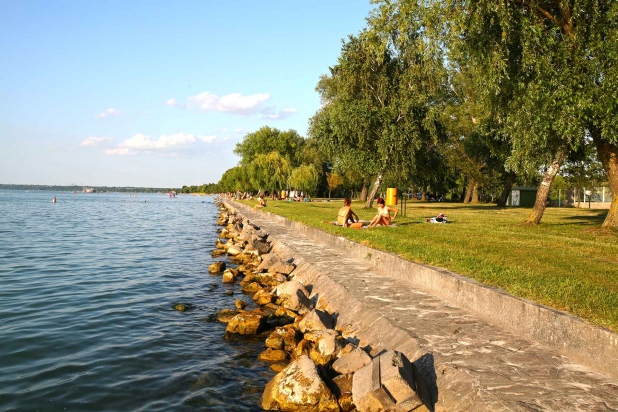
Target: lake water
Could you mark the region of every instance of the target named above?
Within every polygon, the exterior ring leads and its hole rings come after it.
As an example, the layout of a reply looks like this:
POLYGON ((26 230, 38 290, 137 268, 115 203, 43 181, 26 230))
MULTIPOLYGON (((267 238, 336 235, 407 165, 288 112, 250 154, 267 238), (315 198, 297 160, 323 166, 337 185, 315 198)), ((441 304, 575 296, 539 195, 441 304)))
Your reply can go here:
POLYGON ((0 411, 122 411, 257 410, 263 387, 274 374, 256 357, 264 348, 263 340, 223 339, 225 325, 208 321, 208 316, 224 308, 233 308, 235 299, 252 300, 241 295, 238 286, 222 284, 220 276, 208 275, 207 267, 213 260, 210 256, 216 237, 217 208, 211 197, 182 196, 172 199, 160 194, 73 194, 48 191, 5 191, 0 196, 0 411), (181 313, 172 308, 177 302, 195 305, 193 310, 181 313), (53 195, 59 200, 55 205, 51 202, 53 195))

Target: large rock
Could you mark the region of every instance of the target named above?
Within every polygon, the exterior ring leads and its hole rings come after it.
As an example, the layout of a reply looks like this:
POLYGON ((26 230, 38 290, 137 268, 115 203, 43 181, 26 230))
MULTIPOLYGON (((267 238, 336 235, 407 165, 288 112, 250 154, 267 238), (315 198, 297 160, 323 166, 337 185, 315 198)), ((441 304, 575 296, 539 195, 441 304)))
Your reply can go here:
POLYGON ((211 252, 211 257, 215 258, 218 257, 224 256, 226 255, 226 251, 222 249, 216 249, 211 252))
POLYGON ((235 307, 238 309, 243 309, 249 305, 245 302, 241 300, 237 299, 236 301, 235 299, 235 307))
POLYGON ((290 275, 295 268, 295 265, 287 263, 279 262, 278 262, 274 264, 269 268, 268 267, 268 272, 273 273, 279 273, 285 275, 290 275))
POLYGON ((271 365, 270 364, 270 369, 275 372, 277 373, 281 372, 289 364, 280 362, 279 363, 275 363, 271 365))
POLYGON ((371 358, 364 350, 360 348, 356 348, 349 353, 343 356, 338 359, 333 363, 332 368, 337 372, 341 374, 353 373, 365 366, 371 362, 371 358))
POLYGON ((308 292, 304 286, 293 279, 292 281, 288 281, 281 284, 276 287, 274 292, 280 299, 280 305, 288 309, 296 312, 302 314, 308 313, 313 307, 312 303, 308 296, 308 292))
POLYGON ((226 266, 225 262, 219 261, 217 261, 208 266, 208 271, 211 273, 218 273, 224 270, 225 270, 226 266))
POLYGON ((252 262, 255 257, 249 254, 243 252, 243 253, 238 254, 236 255, 230 256, 230 261, 237 264, 247 264, 251 262, 252 262))
POLYGON ((266 286, 276 286, 283 283, 287 281, 287 279, 283 274, 275 273, 269 273, 267 274, 263 274, 259 276, 259 280, 258 283, 259 283, 266 286))
POLYGON ((309 357, 311 353, 314 343, 306 339, 302 339, 298 344, 291 353, 292 358, 295 359, 300 357, 304 355, 309 357))
POLYGON ((224 271, 222 278, 222 282, 225 283, 234 283, 234 282, 236 278, 235 272, 229 269, 228 269, 224 271))
POLYGON ((276 362, 280 362, 286 360, 288 355, 287 354, 284 350, 268 348, 258 356, 258 359, 268 361, 276 362))
POLYGON ((262 288, 259 284, 255 282, 253 282, 246 284, 242 285, 241 290, 245 293, 249 293, 254 294, 258 291, 262 289, 262 288))
POLYGON ((226 332, 247 335, 256 334, 260 332, 266 323, 266 317, 261 314, 254 312, 242 312, 231 319, 226 328, 226 332))
POLYGON ((332 388, 335 395, 337 399, 342 412, 350 412, 354 410, 355 406, 353 402, 352 391, 352 387, 353 375, 350 373, 338 376, 332 379, 332 388))
POLYGON ((414 373, 411 364, 402 353, 390 350, 374 358, 371 362, 354 373, 352 390, 353 400, 359 412, 370 411, 388 410, 402 404, 406 405, 407 410, 411 410, 423 404, 415 393, 414 373))
POLYGON ((242 249, 239 246, 235 245, 231 245, 227 250, 227 254, 234 256, 242 253, 242 249))
POLYGON ((222 323, 229 323, 234 317, 240 313, 242 313, 238 310, 230 309, 223 309, 216 315, 217 321, 221 322, 222 323))
POLYGON ((254 252, 259 255, 267 254, 270 250, 270 244, 269 244, 261 239, 256 237, 252 237, 247 240, 247 244, 245 246, 245 252, 254 252))
POLYGON ((336 357, 340 350, 345 346, 346 342, 344 339, 339 336, 338 332, 328 329, 329 330, 324 330, 309 332, 304 335, 304 339, 313 342, 309 355, 314 362, 319 365, 327 365, 337 358, 336 357))
POLYGON ((286 317, 291 319, 294 320, 298 315, 297 313, 284 307, 280 306, 276 309, 275 315, 279 317, 286 317))
POLYGON ((340 411, 339 406, 334 395, 318 374, 315 364, 306 356, 302 356, 291 363, 271 380, 267 385, 261 400, 261 407, 266 410, 318 412, 340 411))
POLYGON ((280 349, 284 350, 288 352, 292 352, 297 345, 300 339, 300 333, 292 327, 288 326, 282 327, 277 327, 268 337, 265 342, 266 347, 274 349, 280 349))
POLYGON ((258 267, 256 269, 257 272, 260 272, 268 270, 271 266, 278 262, 281 262, 281 258, 277 255, 274 253, 270 253, 263 256, 262 257, 262 261, 258 267))
POLYGON ((273 296, 271 292, 267 289, 261 289, 257 291, 253 297, 253 300, 259 305, 265 305, 271 303, 273 299, 273 296))
POLYGON ((295 280, 291 280, 282 284, 277 287, 275 292, 277 296, 283 297, 297 294, 297 291, 300 291, 304 295, 308 297, 309 293, 305 287, 299 282, 295 280))
POLYGON ((332 318, 328 313, 324 312, 314 309, 305 316, 299 323, 299 330, 304 333, 309 332, 330 329, 334 328, 334 322, 332 318))

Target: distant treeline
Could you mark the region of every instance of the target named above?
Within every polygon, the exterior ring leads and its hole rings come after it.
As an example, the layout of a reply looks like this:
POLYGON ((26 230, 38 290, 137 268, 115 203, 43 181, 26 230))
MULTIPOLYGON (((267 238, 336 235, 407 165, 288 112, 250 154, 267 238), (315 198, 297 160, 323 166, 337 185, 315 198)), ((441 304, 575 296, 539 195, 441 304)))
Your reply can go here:
POLYGON ((0 189, 9 190, 39 190, 81 192, 86 187, 96 189, 97 192, 129 192, 152 193, 166 192, 173 189, 167 188, 132 187, 98 186, 85 186, 71 185, 67 186, 53 185, 31 185, 9 184, 0 184, 0 189))
POLYGON ((184 186, 180 189, 177 190, 181 193, 207 193, 211 194, 220 192, 219 185, 214 183, 205 184, 198 186, 194 185, 190 186, 184 186))

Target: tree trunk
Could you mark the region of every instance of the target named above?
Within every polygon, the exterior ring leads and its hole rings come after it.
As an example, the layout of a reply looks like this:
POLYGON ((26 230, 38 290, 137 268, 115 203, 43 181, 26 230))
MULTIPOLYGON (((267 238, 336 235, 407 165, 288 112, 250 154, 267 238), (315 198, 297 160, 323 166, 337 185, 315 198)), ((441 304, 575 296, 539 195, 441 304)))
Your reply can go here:
POLYGON ((462 190, 459 196, 459 202, 465 202, 466 197, 467 193, 467 183, 462 189, 462 190))
POLYGON ((554 159, 547 169, 544 175, 541 183, 538 188, 535 203, 526 223, 531 224, 539 224, 545 211, 547 199, 550 191, 551 185, 560 168, 560 167, 566 156, 566 150, 561 148, 555 156, 554 159))
POLYGON ((376 180, 373 186, 370 194, 366 201, 365 206, 367 208, 371 208, 372 206, 373 201, 378 190, 380 186, 381 182, 383 178, 383 174, 381 172, 376 178, 376 180))
POLYGON ((331 190, 329 190, 329 201, 331 198, 331 190))
POLYGON ((600 130, 595 128, 591 128, 590 132, 596 147, 598 156, 603 166, 609 182, 610 189, 612 193, 610 208, 602 225, 604 227, 618 228, 618 145, 614 144, 611 144, 602 138, 600 130))
POLYGON ((473 188, 472 194, 471 203, 475 203, 473 204, 479 203, 479 197, 478 184, 475 184, 473 188))
POLYGON ((475 184, 474 180, 471 180, 468 185, 466 189, 466 191, 464 195, 463 203, 466 204, 470 203, 470 202, 472 195, 473 188, 475 184))
POLYGON ((367 200, 368 190, 367 183, 365 182, 363 182, 360 198, 361 203, 362 202, 366 202, 367 200))
POLYGON ((514 172, 510 172, 500 197, 498 200, 497 205, 498 207, 502 207, 506 206, 512 187, 515 182, 516 178, 516 174, 514 172))

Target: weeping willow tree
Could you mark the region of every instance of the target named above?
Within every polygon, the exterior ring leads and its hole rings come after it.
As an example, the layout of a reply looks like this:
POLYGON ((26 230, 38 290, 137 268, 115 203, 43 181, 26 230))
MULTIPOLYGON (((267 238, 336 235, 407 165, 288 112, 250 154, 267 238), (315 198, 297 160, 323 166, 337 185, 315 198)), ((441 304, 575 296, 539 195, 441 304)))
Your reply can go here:
POLYGON ((282 156, 275 150, 267 154, 258 154, 249 166, 249 175, 252 186, 260 191, 270 190, 273 194, 285 188, 292 169, 287 159, 282 156))
POLYGON ((319 173, 313 164, 304 164, 292 170, 288 181, 290 186, 294 188, 302 191, 309 197, 315 195, 320 178, 320 174, 319 173))

